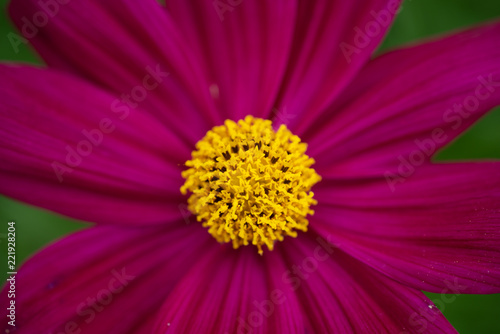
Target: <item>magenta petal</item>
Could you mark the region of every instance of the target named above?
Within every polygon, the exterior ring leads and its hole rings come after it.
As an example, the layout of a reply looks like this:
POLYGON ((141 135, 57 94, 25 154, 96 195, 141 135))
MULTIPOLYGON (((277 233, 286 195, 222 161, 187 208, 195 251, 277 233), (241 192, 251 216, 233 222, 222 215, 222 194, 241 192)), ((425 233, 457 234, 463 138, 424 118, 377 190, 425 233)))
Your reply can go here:
POLYGON ((500 23, 477 28, 436 41, 387 53, 370 62, 338 101, 327 110, 308 131, 309 153, 317 159, 316 169, 324 176, 379 168, 395 170, 402 159, 412 159, 416 165, 422 160, 429 160, 432 155, 452 140, 492 108, 500 104, 500 45, 497 40, 500 33, 500 23))
POLYGON ((133 107, 137 105, 142 109, 153 115, 166 127, 193 146, 212 126, 220 124, 224 121, 218 112, 209 91, 209 83, 206 78, 205 69, 198 67, 199 59, 191 51, 179 31, 158 1, 153 0, 97 1, 68 1, 57 3, 51 8, 54 12, 43 27, 37 28, 36 32, 26 27, 26 20, 32 21, 37 13, 45 13, 45 3, 37 0, 11 1, 9 9, 13 21, 50 67, 70 72, 87 79, 111 92, 115 96, 126 101, 133 107))
POLYGON ((278 111, 274 116, 277 122, 288 124, 292 131, 302 137, 307 129, 314 130, 311 125, 329 104, 336 99, 353 79, 370 58, 388 30, 399 7, 400 0, 337 1, 317 1, 301 0, 299 4, 295 33, 286 72, 276 106, 278 111))
POLYGON ((290 258, 289 270, 284 273, 284 280, 294 288, 312 328, 303 331, 309 333, 449 333, 457 333, 433 303, 421 292, 401 284, 372 269, 335 248, 331 248, 324 239, 313 239, 314 233, 307 235, 301 235, 296 243, 286 243, 285 251, 290 258))
POLYGON ((133 225, 170 222, 181 216, 179 205, 185 202, 179 191, 182 181, 180 165, 189 157, 189 149, 164 127, 140 109, 134 110, 113 109, 114 98, 80 80, 50 71, 26 67, 0 66, 0 175, 0 193, 78 219, 94 222, 133 225))
POLYGON ((255 250, 246 247, 237 252, 232 249, 229 244, 223 249, 214 249, 209 253, 205 252, 206 256, 186 275, 180 284, 176 286, 162 307, 156 328, 154 333, 164 333, 168 330, 177 333, 222 333, 226 332, 233 333, 237 331, 237 318, 239 314, 251 312, 253 300, 263 300, 268 294, 268 289, 263 270, 263 259, 258 256, 255 250))
POLYGON ((209 254, 192 269, 175 288, 163 306, 159 314, 155 333, 164 333, 168 331, 175 333, 255 333, 304 333, 304 328, 300 307, 292 289, 283 283, 281 276, 285 269, 283 260, 278 253, 268 253, 263 257, 259 256, 253 247, 245 247, 237 251, 233 250, 228 244, 209 254))
POLYGON ((167 10, 182 32, 187 45, 191 46, 195 54, 199 55, 198 61, 207 69, 213 95, 219 108, 226 118, 237 120, 251 114, 257 117, 265 118, 269 116, 280 87, 291 46, 297 12, 297 6, 295 1, 273 1, 166 1, 167 10))
MULTIPOLYGON (((122 228, 103 226, 88 229, 70 236, 48 247, 26 262, 19 270, 16 279, 16 307, 23 312, 17 312, 17 333, 21 334, 66 332, 69 325, 80 329, 82 334, 107 333, 150 333, 159 307, 176 283, 214 242, 200 226, 185 226, 181 220, 175 229, 159 228, 122 228)), ((2 292, 0 305, 4 310, 9 302, 5 288, 2 292)), ((0 329, 8 328, 7 319, 1 318, 0 329)))
POLYGON ((415 288, 438 293, 500 293, 500 163, 465 164, 443 164, 422 166, 391 191, 391 187, 382 176, 377 179, 325 180, 319 184, 315 191, 319 204, 310 226, 323 235, 329 235, 341 249, 392 278, 415 288))

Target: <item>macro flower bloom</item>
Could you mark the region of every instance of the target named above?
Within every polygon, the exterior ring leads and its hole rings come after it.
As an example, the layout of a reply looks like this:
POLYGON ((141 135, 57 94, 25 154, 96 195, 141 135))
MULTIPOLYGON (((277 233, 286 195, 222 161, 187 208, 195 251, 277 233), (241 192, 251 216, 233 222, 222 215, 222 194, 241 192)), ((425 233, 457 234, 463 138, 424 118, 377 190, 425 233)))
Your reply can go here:
MULTIPOLYGON (((10 4, 11 18, 45 61, 46 67, 18 64, 0 65, 0 192, 12 198, 95 224, 54 243, 25 262, 16 275, 15 333, 455 333, 454 329, 421 290, 440 293, 448 300, 461 293, 500 293, 500 164, 496 162, 434 163, 430 158, 500 102, 500 24, 494 23, 371 58, 398 10, 398 1, 252 1, 246 0, 186 1, 63 1, 17 0, 10 4)), ((15 332, 8 317, 1 318, 1 330, 15 332)), ((4 287, 0 301, 3 311, 11 304, 4 287)), ((10 35, 13 46, 21 40, 10 35)))

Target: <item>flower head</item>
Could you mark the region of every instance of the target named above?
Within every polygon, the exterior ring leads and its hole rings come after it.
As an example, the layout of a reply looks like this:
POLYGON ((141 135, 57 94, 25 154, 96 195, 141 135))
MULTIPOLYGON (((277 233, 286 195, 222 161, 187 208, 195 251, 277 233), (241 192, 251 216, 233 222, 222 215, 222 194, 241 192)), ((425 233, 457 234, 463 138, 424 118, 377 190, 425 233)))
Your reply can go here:
MULTIPOLYGON (((16 278, 16 333, 387 333, 455 332, 422 290, 445 293, 500 293, 500 166, 498 162, 433 164, 430 157, 493 107, 500 104, 499 24, 494 23, 370 59, 397 11, 400 1, 166 1, 164 6, 155 1, 54 1, 18 0, 9 5, 12 19, 46 62, 45 68, 9 63, 0 66, 0 190, 3 194, 95 225, 63 239, 41 251, 21 267, 16 278), (186 204, 192 215, 185 216, 186 204)), ((0 300, 3 310, 10 304, 6 287, 0 300)), ((4 317, 1 328, 13 330, 4 317)))

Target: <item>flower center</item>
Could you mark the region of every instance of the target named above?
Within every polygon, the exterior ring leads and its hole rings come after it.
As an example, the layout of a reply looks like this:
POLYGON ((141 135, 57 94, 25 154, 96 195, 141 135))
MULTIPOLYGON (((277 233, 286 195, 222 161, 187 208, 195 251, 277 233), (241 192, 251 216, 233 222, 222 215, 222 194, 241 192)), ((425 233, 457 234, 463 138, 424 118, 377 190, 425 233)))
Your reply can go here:
POLYGON ((297 237, 297 230, 307 231, 308 221, 305 216, 315 213, 309 207, 317 203, 309 189, 322 178, 311 167, 315 160, 305 154, 307 145, 289 131, 284 124, 277 131, 273 130, 271 121, 248 116, 243 120, 236 122, 227 119, 224 125, 214 127, 196 145, 196 150, 192 152, 192 159, 186 162, 187 169, 181 173, 186 180, 181 189, 182 193, 192 192, 187 202, 189 209, 215 239, 221 243, 232 242, 234 248, 251 244, 257 246, 259 254, 263 253, 262 246, 266 245, 272 251, 276 240, 282 241, 285 236, 297 237))

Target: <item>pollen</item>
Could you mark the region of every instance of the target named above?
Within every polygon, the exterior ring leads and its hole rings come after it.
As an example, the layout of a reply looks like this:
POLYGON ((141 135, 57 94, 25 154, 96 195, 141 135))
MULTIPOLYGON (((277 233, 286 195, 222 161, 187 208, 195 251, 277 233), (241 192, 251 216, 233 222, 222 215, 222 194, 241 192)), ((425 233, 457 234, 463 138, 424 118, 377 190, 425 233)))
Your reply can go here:
POLYGON ((182 172, 185 182, 181 189, 182 194, 190 193, 188 208, 219 243, 231 243, 234 249, 252 244, 257 247, 258 253, 262 255, 264 245, 272 251, 277 240, 282 242, 285 236, 296 237, 298 231, 306 232, 308 227, 307 215, 315 214, 309 206, 317 204, 311 187, 322 179, 310 166, 314 164, 314 160, 305 154, 307 145, 289 131, 285 125, 281 125, 277 131, 273 130, 272 121, 248 116, 243 120, 238 121, 226 120, 224 125, 214 127, 197 143, 191 159, 184 164, 189 168, 182 172))

